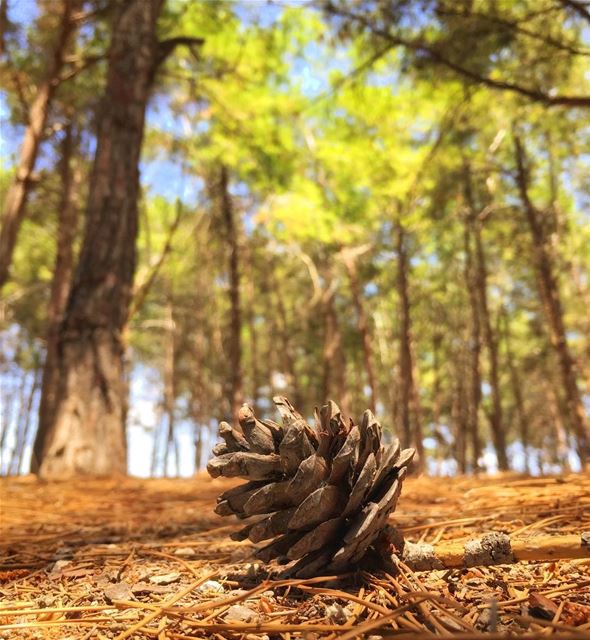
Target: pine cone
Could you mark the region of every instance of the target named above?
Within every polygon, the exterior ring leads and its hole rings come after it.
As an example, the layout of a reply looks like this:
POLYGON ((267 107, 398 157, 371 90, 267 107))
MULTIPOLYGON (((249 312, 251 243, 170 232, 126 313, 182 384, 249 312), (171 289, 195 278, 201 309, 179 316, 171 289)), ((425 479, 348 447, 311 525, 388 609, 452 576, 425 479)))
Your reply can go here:
POLYGON ((250 481, 224 492, 218 499, 215 512, 223 516, 235 514, 241 519, 255 517, 252 522, 231 537, 237 541, 249 538, 252 542, 273 539, 271 543, 258 550, 257 557, 266 562, 274 558, 284 561, 299 560, 290 570, 291 576, 308 577, 321 571, 336 572, 357 564, 377 539, 396 505, 408 466, 414 455, 414 449, 401 450, 397 439, 385 448, 381 443, 381 426, 370 411, 365 411, 358 426, 346 421, 337 405, 331 401, 315 413, 316 429, 311 428, 285 397, 274 397, 274 401, 281 415, 283 424, 257 419, 249 405, 243 405, 239 413, 240 431, 225 422, 220 423, 219 434, 224 442, 215 446, 207 470, 212 477, 243 477, 250 481))

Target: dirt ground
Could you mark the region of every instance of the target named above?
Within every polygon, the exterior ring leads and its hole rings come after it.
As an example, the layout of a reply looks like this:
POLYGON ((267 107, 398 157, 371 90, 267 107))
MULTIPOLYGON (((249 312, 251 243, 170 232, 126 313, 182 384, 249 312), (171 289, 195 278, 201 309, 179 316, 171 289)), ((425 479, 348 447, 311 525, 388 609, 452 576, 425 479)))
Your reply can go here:
MULTIPOLYGON (((415 573, 401 565, 395 571, 361 570, 345 575, 304 580, 277 580, 278 566, 257 563, 250 542, 231 542, 229 532, 240 527, 238 520, 221 518, 212 513, 216 497, 229 483, 202 475, 189 479, 136 479, 82 480, 75 483, 42 483, 31 477, 0 479, 0 639, 11 638, 184 640, 188 638, 309 640, 422 636, 500 637, 517 634, 528 637, 590 638, 590 559, 520 563, 512 565, 415 573)), ((478 536, 494 529, 514 536, 557 535, 590 531, 590 474, 536 480, 514 475, 492 478, 408 479, 394 519, 408 540, 434 542, 478 536)))

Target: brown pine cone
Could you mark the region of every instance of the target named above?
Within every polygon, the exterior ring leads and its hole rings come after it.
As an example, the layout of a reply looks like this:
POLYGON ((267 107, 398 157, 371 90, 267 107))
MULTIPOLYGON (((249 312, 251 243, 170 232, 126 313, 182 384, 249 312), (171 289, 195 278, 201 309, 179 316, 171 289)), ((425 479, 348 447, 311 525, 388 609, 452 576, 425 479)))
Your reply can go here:
POLYGON ((239 413, 240 430, 220 422, 219 433, 224 442, 215 446, 207 468, 212 477, 242 477, 250 481, 223 493, 218 499, 215 511, 221 515, 237 515, 240 519, 253 518, 246 527, 231 537, 237 540, 250 539, 253 543, 273 539, 271 543, 259 549, 256 555, 262 560, 298 561, 289 571, 291 575, 305 577, 324 572, 336 572, 352 567, 362 559, 376 540, 395 508, 408 465, 414 456, 414 449, 401 450, 397 439, 386 447, 381 444, 382 428, 370 411, 364 413, 359 425, 346 422, 338 406, 331 401, 315 413, 316 427, 312 429, 284 396, 274 399, 282 418, 282 424, 257 419, 249 405, 243 405, 239 413))

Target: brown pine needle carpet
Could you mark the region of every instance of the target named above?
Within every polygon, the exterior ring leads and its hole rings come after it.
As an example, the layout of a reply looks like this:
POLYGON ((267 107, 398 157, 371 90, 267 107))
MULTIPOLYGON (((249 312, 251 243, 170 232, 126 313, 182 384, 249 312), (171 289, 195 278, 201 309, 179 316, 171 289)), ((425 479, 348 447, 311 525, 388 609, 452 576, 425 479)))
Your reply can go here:
MULTIPOLYGON (((498 638, 516 634, 522 637, 590 638, 590 559, 576 559, 415 572, 403 565, 383 570, 371 565, 352 573, 301 580, 278 580, 279 566, 255 561, 251 542, 232 542, 228 535, 243 525, 214 515, 215 497, 232 483, 202 475, 189 479, 137 479, 81 480, 74 483, 40 483, 32 477, 0 479, 0 639, 16 638, 185 640, 191 638, 256 640, 384 638, 418 636, 498 638)), ((590 474, 533 480, 512 474, 494 478, 408 479, 392 522, 401 528, 407 540, 435 544, 476 537, 491 531, 502 531, 511 537, 564 536, 590 531, 590 474)))

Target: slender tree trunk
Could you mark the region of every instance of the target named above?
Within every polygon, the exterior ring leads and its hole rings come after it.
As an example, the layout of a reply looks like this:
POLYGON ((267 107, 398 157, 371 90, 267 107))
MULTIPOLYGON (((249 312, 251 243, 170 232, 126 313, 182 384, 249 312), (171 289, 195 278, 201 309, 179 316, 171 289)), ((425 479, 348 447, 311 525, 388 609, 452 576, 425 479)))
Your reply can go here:
POLYGON ((160 55, 156 34, 156 22, 163 0, 130 0, 120 5, 120 12, 115 23, 110 51, 106 87, 97 137, 97 149, 90 183, 83 245, 58 340, 59 387, 54 420, 46 436, 40 459, 39 474, 46 477, 66 477, 78 474, 99 474, 122 473, 126 471, 126 446, 125 427, 128 391, 125 376, 123 335, 133 288, 138 220, 139 173, 138 166, 143 136, 145 112, 151 86, 160 55))
POLYGON ((278 281, 273 270, 269 276, 269 290, 273 297, 276 314, 279 333, 281 341, 281 353, 283 360, 283 368, 287 376, 288 387, 291 391, 294 405, 301 411, 303 406, 303 398, 300 387, 297 373, 295 356, 290 325, 282 287, 278 281))
POLYGON ((469 403, 465 393, 464 378, 464 368, 460 362, 457 371, 457 380, 452 400, 451 413, 452 425, 453 423, 455 456, 457 461, 459 471, 462 475, 467 473, 467 441, 469 433, 468 416, 468 411, 469 403))
POLYGON ((479 311, 482 325, 484 342, 488 352, 489 364, 489 380, 491 391, 492 409, 490 415, 490 422, 492 433, 492 440, 496 454, 499 469, 504 471, 509 469, 506 447, 506 441, 501 398, 499 375, 497 338, 493 329, 489 307, 488 296, 488 276, 485 253, 482 240, 482 223, 476 213, 478 210, 472 185, 471 169, 468 163, 464 165, 464 189, 470 217, 470 231, 475 243, 475 263, 473 271, 474 285, 477 294, 479 311))
POLYGON ((26 128, 14 179, 9 188, 4 205, 0 233, 0 291, 7 281, 19 230, 25 214, 31 179, 37 159, 40 143, 42 139, 54 93, 60 81, 60 76, 69 45, 76 23, 74 19, 80 0, 62 0, 60 25, 53 53, 45 80, 39 86, 30 109, 28 123, 26 128))
MULTIPOLYGON (((158 469, 159 455, 159 445, 164 428, 163 415, 163 403, 159 402, 157 407, 155 424, 154 426, 153 445, 151 454, 150 471, 150 477, 156 477, 158 469)), ((165 468, 164 470, 164 476, 165 474, 165 468)))
POLYGON ((469 363, 467 381, 468 387, 467 396, 468 400, 467 421, 467 428, 471 442, 472 462, 473 471, 477 472, 479 465, 479 459, 481 455, 481 445, 479 433, 479 410, 481 398, 480 353, 481 349, 480 324, 477 289, 475 281, 472 249, 471 245, 472 227, 473 223, 471 214, 465 218, 464 229, 465 275, 469 299, 470 315, 469 344, 468 342, 469 363))
POLYGON ((443 335, 437 331, 434 335, 433 340, 433 370, 432 411, 432 420, 436 431, 440 428, 441 420, 441 394, 440 349, 443 337, 443 335))
POLYGON ((529 179, 524 147, 518 136, 514 134, 514 142, 517 170, 517 184, 524 209, 525 216, 531 233, 534 262, 538 280, 540 297, 547 322, 552 346, 557 356, 563 389, 567 405, 569 417, 577 442, 577 451, 583 466, 590 464, 590 429, 577 383, 575 367, 568 343, 564 322, 562 305, 558 282, 555 273, 542 220, 538 211, 530 200, 528 192, 529 179))
POLYGON ((529 439, 529 428, 522 391, 521 381, 514 360, 511 343, 509 322, 507 313, 503 312, 504 330, 504 342, 506 354, 506 360, 510 375, 511 384, 518 421, 520 436, 523 448, 524 466, 524 470, 526 474, 530 474, 529 449, 530 444, 529 439))
POLYGON ((175 436, 175 401, 176 395, 175 384, 176 372, 175 374, 176 356, 176 327, 171 293, 169 297, 166 310, 167 317, 166 322, 167 331, 165 352, 164 375, 164 411, 166 416, 167 428, 166 445, 164 465, 165 475, 171 475, 170 454, 173 451, 175 455, 176 475, 178 475, 180 466, 179 453, 175 436))
POLYGON ((477 287, 479 295, 479 304, 482 316, 483 334, 488 353, 490 370, 490 382, 492 401, 492 409, 490 419, 492 431, 492 438, 498 462, 499 469, 505 471, 509 469, 508 458, 506 448, 506 441, 499 375, 498 341, 492 325, 488 300, 487 271, 485 254, 482 241, 480 223, 476 221, 475 228, 475 240, 477 260, 477 287))
POLYGON ((397 221, 396 226, 397 276, 397 289, 400 305, 400 341, 399 364, 400 409, 402 428, 403 447, 415 446, 418 456, 416 467, 423 468, 424 462, 423 439, 422 425, 417 403, 417 396, 418 392, 416 387, 415 370, 412 354, 412 341, 411 314, 408 279, 409 265, 406 244, 406 233, 402 224, 397 221), (414 427, 412 430, 412 405, 414 409, 414 427))
POLYGON ((201 468, 202 464, 203 442, 203 430, 202 425, 200 425, 196 432, 195 443, 195 472, 199 472, 201 468))
POLYGON ((74 265, 74 242, 78 226, 79 192, 82 181, 82 173, 81 168, 74 158, 76 146, 75 136, 70 122, 65 129, 61 152, 61 200, 58 213, 57 248, 47 316, 48 329, 46 340, 46 354, 43 375, 38 423, 38 435, 35 442, 31 464, 31 472, 37 473, 48 430, 53 423, 59 378, 59 371, 57 365, 58 355, 57 351, 60 327, 68 298, 74 265))
POLYGON ((190 403, 191 417, 193 421, 193 432, 195 452, 195 472, 199 472, 203 463, 203 453, 205 438, 205 431, 209 432, 207 421, 211 415, 210 404, 217 402, 215 394, 211 393, 205 374, 205 365, 211 345, 208 338, 207 315, 207 305, 211 297, 209 277, 207 273, 207 267, 210 263, 211 258, 208 246, 209 232, 207 228, 200 225, 196 229, 195 242, 195 248, 199 247, 199 264, 195 271, 194 314, 192 314, 194 323, 193 335, 191 341, 192 368, 194 375, 191 386, 191 398, 190 403))
POLYGON ((350 415, 350 398, 347 386, 346 373, 346 362, 343 349, 342 336, 335 304, 335 288, 332 281, 329 277, 326 290, 323 295, 324 329, 323 356, 322 397, 322 402, 332 399, 339 405, 345 415, 350 415))
POLYGON ((357 316, 357 326, 361 341, 364 369, 366 373, 368 387, 370 394, 368 402, 372 412, 376 413, 376 382, 374 368, 371 333, 364 305, 355 262, 353 258, 343 260, 345 264, 348 274, 352 297, 357 316))
POLYGON ((230 402, 232 417, 234 424, 238 424, 238 412, 243 401, 242 353, 241 338, 241 307, 240 284, 240 255, 238 239, 238 232, 233 205, 229 191, 229 177, 227 168, 222 166, 219 173, 218 184, 218 194, 220 211, 225 229, 225 238, 229 254, 229 262, 228 266, 229 280, 230 319, 229 336, 230 386, 230 402))
POLYGON ((256 301, 257 299, 255 287, 256 277, 254 247, 252 247, 249 253, 248 268, 249 268, 248 289, 248 318, 250 345, 250 358, 249 356, 252 388, 251 395, 251 401, 255 413, 258 413, 258 394, 260 386, 259 352, 258 345, 258 331, 256 319, 256 301))
POLYGON ((561 466, 563 471, 567 473, 571 471, 569 460, 569 452, 567 432, 562 416, 559 405, 559 398, 552 384, 548 384, 545 380, 543 384, 545 395, 548 401, 548 405, 551 418, 551 422, 555 444, 554 458, 561 466))
POLYGON ((8 434, 8 427, 14 425, 12 430, 14 433, 15 444, 10 455, 6 455, 6 464, 3 469, 4 475, 10 475, 15 452, 18 445, 19 435, 21 429, 22 419, 25 412, 24 408, 26 404, 28 372, 19 367, 20 381, 19 379, 18 390, 14 390, 10 409, 12 413, 8 415, 8 419, 5 430, 2 435, 0 453, 1 455, 5 450, 6 441, 8 434), (11 414, 13 418, 11 421, 11 414))
POLYGON ((42 369, 40 363, 35 367, 32 383, 25 411, 21 407, 22 424, 19 425, 18 444, 15 450, 15 456, 12 474, 16 475, 22 472, 24 455, 25 450, 29 439, 31 428, 32 418, 35 400, 35 396, 39 388, 41 379, 41 373, 42 369))

